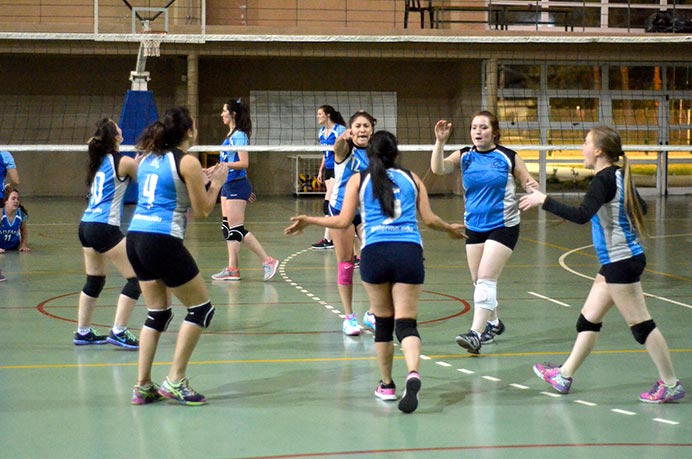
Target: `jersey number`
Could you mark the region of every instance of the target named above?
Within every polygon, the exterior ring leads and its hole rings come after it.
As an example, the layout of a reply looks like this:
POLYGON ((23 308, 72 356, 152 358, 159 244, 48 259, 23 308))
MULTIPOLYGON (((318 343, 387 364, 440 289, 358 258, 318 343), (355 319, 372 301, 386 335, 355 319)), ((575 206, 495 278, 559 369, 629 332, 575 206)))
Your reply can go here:
POLYGON ((152 207, 155 197, 155 190, 157 185, 158 179, 158 175, 154 174, 148 174, 145 180, 143 187, 142 194, 146 199, 147 204, 152 207))
POLYGON ((92 207, 96 206, 100 203, 103 198, 103 191, 105 180, 105 173, 99 171, 95 174, 93 182, 91 188, 91 192, 90 203, 92 207))

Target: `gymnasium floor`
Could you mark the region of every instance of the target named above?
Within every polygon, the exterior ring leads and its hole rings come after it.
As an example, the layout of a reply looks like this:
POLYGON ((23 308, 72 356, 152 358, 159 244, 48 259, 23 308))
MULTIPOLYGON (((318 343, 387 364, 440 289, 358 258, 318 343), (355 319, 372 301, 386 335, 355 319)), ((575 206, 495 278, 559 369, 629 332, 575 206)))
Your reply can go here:
MULTIPOLYGON (((9 280, 0 285, 0 457, 111 458, 433 458, 571 458, 692 457, 692 393, 680 403, 659 406, 640 403, 637 396, 657 379, 655 367, 614 309, 606 319, 600 343, 576 376, 571 394, 560 396, 533 374, 531 364, 546 361, 562 362, 572 345, 579 310, 598 265, 592 250, 589 225, 581 227, 534 210, 523 215, 521 239, 499 283, 500 312, 508 331, 473 358, 454 343, 454 336, 470 327, 472 290, 462 243, 449 240, 444 234, 425 230, 426 282, 419 317, 425 359, 421 362, 422 388, 418 410, 408 416, 397 411, 396 403, 377 401, 372 394, 379 378, 371 332, 355 338, 342 336, 334 253, 306 250, 321 237, 321 229, 309 229, 305 235, 288 238, 281 233, 293 213, 319 213, 320 198, 262 198, 248 209, 247 226, 282 264, 274 280, 263 283, 259 261, 245 248, 242 254, 240 283, 207 283, 217 315, 193 355, 188 375, 193 386, 209 398, 207 406, 187 407, 167 402, 144 406, 130 406, 131 389, 136 379, 137 354, 110 346, 76 347, 71 342, 75 325, 77 296, 84 282, 83 263, 76 232, 84 202, 78 199, 28 199, 31 253, 0 254, 0 267, 9 280)), ((651 312, 668 341, 678 375, 692 392, 692 267, 689 248, 692 242, 692 202, 687 195, 658 200, 650 196, 648 267, 643 282, 651 312)), ((225 264, 226 252, 218 227, 218 208, 209 220, 191 223, 187 243, 206 279, 225 264)), ((113 270, 94 317, 103 332, 110 326, 122 279, 113 270)), ((170 330, 162 337, 153 374, 160 381, 167 375, 177 329, 185 311, 178 305, 170 330)), ((432 208, 444 218, 459 222, 462 206, 458 197, 433 197, 432 208)), ((362 286, 355 285, 355 307, 360 319, 368 304, 362 286)), ((398 351, 394 374, 401 394, 405 369, 398 351)), ((130 326, 138 334, 146 312, 140 302, 130 326)))

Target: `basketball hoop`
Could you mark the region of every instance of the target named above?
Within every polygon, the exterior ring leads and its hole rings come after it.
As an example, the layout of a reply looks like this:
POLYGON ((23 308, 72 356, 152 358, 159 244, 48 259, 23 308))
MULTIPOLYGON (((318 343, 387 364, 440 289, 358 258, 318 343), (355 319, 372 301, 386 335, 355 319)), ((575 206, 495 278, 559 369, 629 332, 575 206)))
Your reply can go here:
POLYGON ((140 44, 144 57, 160 57, 160 45, 163 40, 164 34, 158 33, 146 33, 140 40, 140 44))

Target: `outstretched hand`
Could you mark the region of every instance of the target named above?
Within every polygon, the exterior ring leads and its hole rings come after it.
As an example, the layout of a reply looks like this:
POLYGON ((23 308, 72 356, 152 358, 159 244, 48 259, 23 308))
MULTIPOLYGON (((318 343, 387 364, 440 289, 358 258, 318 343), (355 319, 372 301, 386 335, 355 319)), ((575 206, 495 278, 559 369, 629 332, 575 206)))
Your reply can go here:
POLYGON ((530 209, 534 207, 541 206, 544 202, 546 198, 545 194, 538 190, 538 188, 529 186, 527 189, 527 194, 521 197, 519 203, 519 208, 522 212, 530 209))
POLYGON ((297 235, 301 234, 306 226, 309 226, 305 221, 306 215, 300 215, 289 218, 293 223, 289 226, 284 229, 284 234, 288 236, 297 235))
POLYGON ((448 231, 448 234, 450 238, 455 239, 467 239, 468 237, 465 232, 466 227, 462 224, 456 223, 450 225, 451 227, 450 231, 448 231))

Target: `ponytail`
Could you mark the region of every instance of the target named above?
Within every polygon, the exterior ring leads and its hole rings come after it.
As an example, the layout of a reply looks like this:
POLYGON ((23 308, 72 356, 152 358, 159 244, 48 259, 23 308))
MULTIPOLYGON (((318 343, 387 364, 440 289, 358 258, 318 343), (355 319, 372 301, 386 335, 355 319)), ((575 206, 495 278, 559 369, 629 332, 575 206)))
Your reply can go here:
POLYGON ((643 237, 648 236, 644 221, 644 211, 634 183, 627 155, 622 153, 623 163, 622 168, 624 171, 625 203, 626 213, 631 226, 632 226, 638 236, 643 237))

